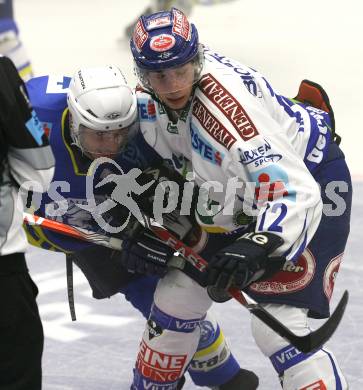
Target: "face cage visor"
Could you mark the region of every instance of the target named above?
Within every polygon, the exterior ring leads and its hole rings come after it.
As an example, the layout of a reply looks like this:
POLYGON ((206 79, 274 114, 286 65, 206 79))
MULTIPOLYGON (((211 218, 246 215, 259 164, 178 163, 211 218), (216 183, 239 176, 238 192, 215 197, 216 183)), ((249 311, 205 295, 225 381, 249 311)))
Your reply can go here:
POLYGON ((156 70, 149 70, 139 67, 135 62, 135 72, 143 88, 154 93, 158 96, 166 94, 170 94, 191 89, 200 79, 204 63, 204 54, 200 47, 197 55, 191 60, 184 64, 164 69, 156 70))
POLYGON ((128 127, 121 129, 102 131, 91 129, 81 124, 77 136, 78 145, 84 154, 93 159, 103 157, 114 158, 120 153, 125 146, 129 138, 130 128, 128 127))

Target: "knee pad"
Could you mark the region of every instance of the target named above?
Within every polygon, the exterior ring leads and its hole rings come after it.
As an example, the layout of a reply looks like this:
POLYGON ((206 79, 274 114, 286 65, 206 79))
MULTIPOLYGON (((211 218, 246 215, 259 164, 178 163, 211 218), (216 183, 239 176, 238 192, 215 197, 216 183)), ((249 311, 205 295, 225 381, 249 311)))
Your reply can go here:
MULTIPOLYGON (((281 384, 284 390, 347 390, 347 383, 332 353, 325 348, 306 354, 299 351, 291 345, 284 339, 279 336, 254 316, 252 316, 252 333, 258 346, 265 356, 269 357, 280 378, 281 384)), ((269 304, 265 304, 264 308, 277 318, 292 331, 298 335, 304 335, 310 332, 307 316, 307 309, 303 309, 285 305, 269 304)))
MULTIPOLYGON (((310 331, 308 324, 307 314, 307 310, 286 305, 272 304, 262 304, 263 307, 293 332, 299 335, 307 335, 310 331)), ((275 352, 280 350, 288 345, 288 342, 277 334, 263 323, 256 317, 252 315, 251 320, 251 324, 252 334, 258 347, 262 351, 265 356, 269 357, 275 352)))
POLYGON ((174 317, 184 319, 200 318, 204 317, 207 312, 212 305, 212 301, 209 297, 207 291, 193 280, 182 272, 176 269, 168 271, 167 275, 160 280, 155 291, 154 300, 155 305, 162 311, 174 317))
POLYGON ((278 352, 271 357, 271 362, 278 362, 277 367, 281 368, 286 367, 280 376, 281 383, 284 390, 293 390, 297 389, 306 390, 348 390, 348 385, 342 373, 334 356, 329 350, 325 348, 318 350, 311 354, 304 354, 300 352, 293 347, 289 346, 283 350, 278 352))
POLYGON ((205 318, 201 321, 200 326, 201 332, 197 350, 189 366, 188 371, 194 383, 199 386, 209 386, 207 387, 218 386, 228 382, 239 372, 240 367, 232 354, 221 329, 213 315, 209 311, 205 318))
POLYGON ((139 389, 162 388, 175 389, 179 381, 197 349, 200 336, 200 323, 212 303, 206 291, 195 282, 178 270, 171 270, 158 284, 154 296, 154 304, 142 338, 135 368, 132 389, 139 390, 139 389))
POLYGON ((139 347, 139 351, 134 371, 134 377, 131 389, 135 390, 156 389, 177 389, 178 383, 185 371, 197 348, 200 334, 200 324, 201 318, 196 318, 187 320, 171 316, 163 312, 154 304, 139 347))

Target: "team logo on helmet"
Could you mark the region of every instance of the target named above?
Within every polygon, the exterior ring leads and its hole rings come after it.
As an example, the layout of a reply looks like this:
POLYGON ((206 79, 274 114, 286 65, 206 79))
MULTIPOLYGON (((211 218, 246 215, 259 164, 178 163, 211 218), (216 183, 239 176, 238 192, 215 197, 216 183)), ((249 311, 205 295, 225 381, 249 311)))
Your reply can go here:
POLYGON ((180 36, 186 40, 188 41, 190 40, 191 32, 191 27, 186 16, 185 17, 184 13, 179 10, 174 8, 173 11, 173 27, 172 32, 180 36))
POLYGON ((164 17, 160 17, 153 19, 148 20, 147 23, 146 27, 148 31, 149 31, 156 28, 161 28, 166 27, 171 25, 171 20, 170 16, 162 16, 164 17))
POLYGON ((150 40, 150 48, 155 51, 160 52, 164 52, 171 49, 175 44, 175 39, 172 35, 166 34, 161 34, 154 37, 150 40))
POLYGON ((122 116, 121 113, 117 112, 112 112, 114 113, 110 113, 105 115, 105 119, 113 120, 121 117, 122 116))

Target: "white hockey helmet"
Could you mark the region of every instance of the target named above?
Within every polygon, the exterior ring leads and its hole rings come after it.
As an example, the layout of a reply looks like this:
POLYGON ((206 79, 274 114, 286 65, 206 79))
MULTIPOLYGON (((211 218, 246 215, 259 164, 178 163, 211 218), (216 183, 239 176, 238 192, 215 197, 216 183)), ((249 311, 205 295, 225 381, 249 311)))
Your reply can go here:
MULTIPOLYGON (((135 93, 127 83, 123 74, 117 66, 109 65, 109 66, 81 69, 76 72, 71 80, 67 96, 68 106, 71 116, 70 124, 72 141, 83 151, 88 152, 82 140, 82 131, 95 132, 100 135, 105 135, 118 134, 123 136, 123 141, 120 145, 120 150, 125 144, 129 127, 136 121, 137 115, 137 102, 135 93)), ((105 154, 100 150, 99 155, 105 154)))

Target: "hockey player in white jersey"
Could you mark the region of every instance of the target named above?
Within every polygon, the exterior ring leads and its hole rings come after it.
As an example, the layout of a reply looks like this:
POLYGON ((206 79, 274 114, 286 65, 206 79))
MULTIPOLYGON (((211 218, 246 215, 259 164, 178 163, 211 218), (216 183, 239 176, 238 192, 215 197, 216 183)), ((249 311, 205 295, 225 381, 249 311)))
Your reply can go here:
MULTIPOLYGON (((145 139, 165 159, 169 159, 177 171, 184 173, 190 163, 195 182, 209 191, 211 214, 197 213, 198 222, 206 232, 223 234, 227 237, 237 236, 237 240, 216 251, 210 239, 201 253, 209 262, 207 284, 216 291, 225 291, 230 285, 245 290, 295 333, 302 335, 309 332, 308 317, 323 318, 329 316, 329 303, 349 232, 349 226, 352 188, 348 169, 334 133, 334 118, 328 98, 322 88, 311 82, 303 82, 296 100, 289 99, 276 92, 261 74, 200 44, 197 29, 179 9, 140 17, 137 23, 130 44, 142 90, 138 92, 140 124, 145 139), (282 256, 287 260, 282 268, 267 280, 259 280, 269 267, 272 256, 282 256)), ((154 298, 153 321, 160 326, 159 337, 150 338, 145 330, 135 370, 134 388, 139 389, 140 378, 163 379, 163 384, 172 383, 172 379, 183 372, 195 350, 199 332, 197 324, 212 303, 206 291, 178 271, 172 271, 159 283, 154 298), (157 356, 167 357, 176 364, 169 377, 162 376, 157 356), (184 350, 174 348, 172 342, 177 339, 184 346, 184 350), (175 324, 185 324, 182 329, 175 324)), ((348 385, 333 354, 325 347, 308 354, 301 353, 256 319, 252 318, 253 336, 262 353, 271 360, 284 390, 308 389, 333 390, 347 389, 348 385)), ((223 294, 213 298, 219 300, 223 294)))

